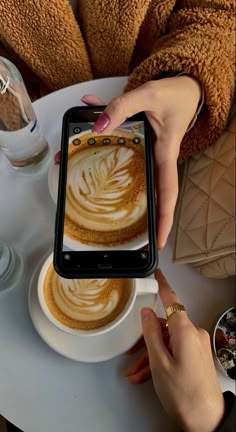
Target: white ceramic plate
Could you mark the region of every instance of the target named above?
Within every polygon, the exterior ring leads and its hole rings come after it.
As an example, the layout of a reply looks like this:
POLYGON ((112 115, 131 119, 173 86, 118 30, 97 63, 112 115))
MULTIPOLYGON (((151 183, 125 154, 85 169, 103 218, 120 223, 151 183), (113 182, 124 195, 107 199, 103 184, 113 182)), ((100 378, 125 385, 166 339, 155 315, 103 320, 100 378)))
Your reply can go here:
POLYGON ((71 335, 62 331, 56 327, 47 319, 40 306, 37 294, 37 282, 40 270, 45 259, 45 256, 36 269, 31 280, 28 297, 28 302, 30 314, 33 323, 36 330, 45 343, 49 345, 53 350, 66 357, 78 361, 92 363, 105 361, 113 358, 125 352, 135 344, 142 335, 140 312, 143 307, 149 307, 155 309, 157 295, 145 295, 137 297, 133 310, 121 324, 113 330, 108 333, 101 335, 84 337, 86 336, 71 335))

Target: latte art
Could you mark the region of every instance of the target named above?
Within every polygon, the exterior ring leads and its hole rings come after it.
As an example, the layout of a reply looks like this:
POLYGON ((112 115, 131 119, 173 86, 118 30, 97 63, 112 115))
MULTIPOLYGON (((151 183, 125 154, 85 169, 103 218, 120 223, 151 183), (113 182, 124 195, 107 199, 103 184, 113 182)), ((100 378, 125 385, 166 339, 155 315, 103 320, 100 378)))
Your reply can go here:
POLYGON ((104 136, 96 137, 96 145, 91 146, 87 144, 89 133, 84 143, 81 141, 79 148, 70 144, 67 171, 67 184, 64 233, 71 238, 89 244, 118 244, 133 238, 137 235, 146 231, 147 227, 147 208, 145 184, 144 148, 142 144, 136 145, 130 140, 126 140, 126 145, 117 144, 117 139, 112 136, 106 138, 110 143, 104 146, 104 136))
POLYGON ((58 278, 52 289, 54 300, 58 307, 64 314, 77 321, 87 321, 101 319, 110 314, 117 306, 119 299, 118 294, 116 290, 109 292, 109 296, 103 294, 107 293, 108 284, 108 280, 69 280, 58 278))
POLYGON ((63 279, 55 272, 53 266, 51 265, 45 278, 44 285, 44 297, 50 312, 59 322, 71 328, 78 329, 95 329, 107 324, 116 318, 122 311, 125 307, 131 294, 131 281, 118 279, 95 279, 75 280, 63 279))

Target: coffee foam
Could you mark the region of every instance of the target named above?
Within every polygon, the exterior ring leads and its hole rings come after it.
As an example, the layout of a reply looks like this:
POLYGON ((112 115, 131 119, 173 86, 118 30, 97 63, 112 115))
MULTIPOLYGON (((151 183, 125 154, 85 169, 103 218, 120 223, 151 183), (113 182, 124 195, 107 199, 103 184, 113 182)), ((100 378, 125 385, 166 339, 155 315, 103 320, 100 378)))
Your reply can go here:
POLYGON ((117 318, 124 309, 130 297, 132 288, 132 284, 130 280, 120 279, 88 279, 78 280, 64 279, 59 276, 51 265, 48 270, 44 280, 43 291, 45 300, 50 313, 62 324, 72 329, 90 330, 99 328, 107 324, 117 318))
POLYGON ((67 177, 67 186, 65 216, 65 233, 68 237, 89 244, 118 244, 131 239, 147 230, 147 210, 145 178, 144 144, 136 145, 126 138, 125 146, 117 144, 117 137, 105 135, 112 142, 108 146, 101 143, 105 136, 96 137, 96 144, 91 146, 86 143, 91 135, 83 135, 80 146, 76 148, 70 143, 69 150, 67 177))

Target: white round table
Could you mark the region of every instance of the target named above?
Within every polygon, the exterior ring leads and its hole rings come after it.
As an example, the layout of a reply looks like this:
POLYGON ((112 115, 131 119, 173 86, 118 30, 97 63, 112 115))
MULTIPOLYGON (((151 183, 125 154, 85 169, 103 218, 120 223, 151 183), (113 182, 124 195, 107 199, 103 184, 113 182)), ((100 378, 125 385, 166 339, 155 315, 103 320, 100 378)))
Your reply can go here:
MULTIPOLYGON (((69 360, 56 353, 43 342, 34 329, 28 312, 27 295, 30 278, 39 261, 53 246, 55 207, 48 192, 47 173, 39 177, 20 175, 9 167, 4 157, 0 154, 0 238, 22 250, 26 263, 25 276, 12 291, 0 293, 0 413, 26 432, 72 432, 76 431, 89 432, 113 432, 174 431, 178 429, 163 411, 150 383, 140 386, 131 386, 123 376, 123 370, 130 361, 125 355, 107 362, 95 364, 86 364, 69 360)), ((233 280, 212 280, 203 278, 187 265, 173 265, 171 261, 173 244, 172 234, 165 249, 160 256, 161 267, 186 307, 190 317, 196 325, 204 327, 209 330, 219 315, 226 309, 234 305, 235 297, 233 280)), ((43 98, 34 104, 42 129, 54 152, 59 148, 62 116, 66 109, 75 105, 80 105, 80 98, 86 93, 94 93, 106 102, 116 95, 120 94, 126 82, 126 77, 105 79, 88 82, 69 87, 43 98)), ((234 391, 234 382, 218 373, 222 389, 234 391)))

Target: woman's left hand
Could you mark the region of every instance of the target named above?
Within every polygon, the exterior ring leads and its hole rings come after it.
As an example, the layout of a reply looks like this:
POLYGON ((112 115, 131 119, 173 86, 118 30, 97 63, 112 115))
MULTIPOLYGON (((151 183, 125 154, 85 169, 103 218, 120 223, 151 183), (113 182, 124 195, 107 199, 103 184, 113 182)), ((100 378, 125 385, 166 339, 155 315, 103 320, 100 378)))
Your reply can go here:
MULTIPOLYGON (((124 374, 127 378, 131 384, 142 384, 146 382, 152 378, 150 366, 149 362, 149 358, 145 342, 143 336, 127 353, 128 357, 139 353, 139 355, 125 370, 124 374)), ((165 345, 168 350, 170 350, 169 342, 170 342, 168 330, 166 326, 167 320, 159 317, 159 320, 161 328, 163 340, 165 345)))
MULTIPOLYGON (((112 131, 122 124, 127 118, 141 111, 145 112, 152 126, 156 136, 156 141, 154 145, 154 151, 156 166, 156 189, 158 197, 158 248, 162 249, 165 245, 172 225, 175 206, 178 193, 178 185, 177 162, 181 142, 196 112, 201 95, 201 87, 197 80, 187 75, 182 75, 148 82, 133 90, 113 99, 107 106, 104 112, 98 119, 93 128, 93 132, 99 133, 112 131)), ((81 100, 88 105, 104 105, 104 102, 93 95, 85 95, 81 100)))

